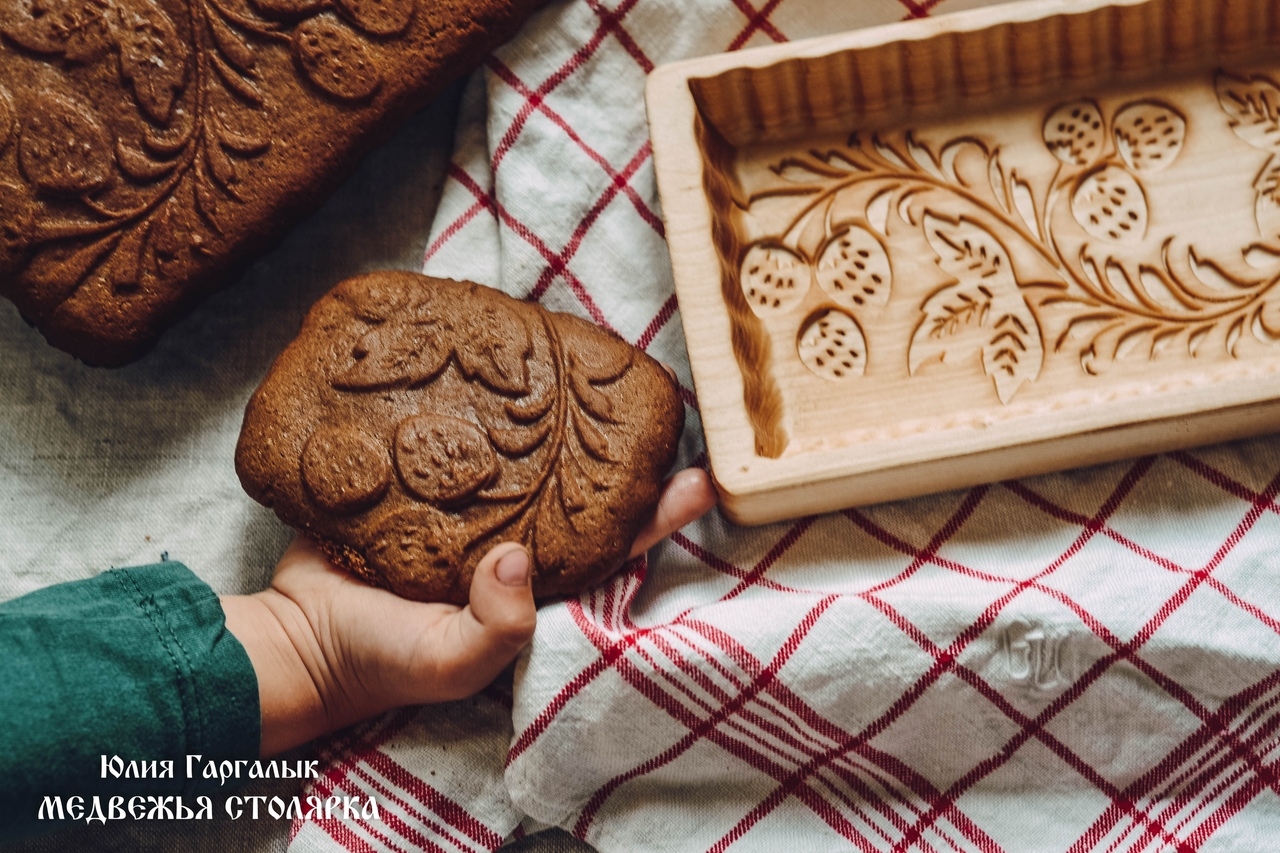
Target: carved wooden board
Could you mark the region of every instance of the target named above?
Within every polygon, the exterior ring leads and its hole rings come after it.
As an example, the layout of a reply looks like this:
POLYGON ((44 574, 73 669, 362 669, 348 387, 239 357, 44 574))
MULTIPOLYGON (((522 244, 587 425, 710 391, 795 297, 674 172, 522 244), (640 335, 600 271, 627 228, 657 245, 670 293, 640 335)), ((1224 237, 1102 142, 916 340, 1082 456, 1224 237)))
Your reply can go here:
POLYGON ((0 6, 0 289, 54 344, 94 364, 118 364, 140 355, 165 327, 272 242, 352 169, 361 153, 503 41, 543 0, 45 0, 10 0, 0 6))
POLYGON ((1155 0, 1106 4, 1054 1, 1019 4, 665 67, 650 80, 649 105, 659 183, 694 374, 713 468, 729 515, 745 523, 765 521, 1280 429, 1280 61, 1280 7, 1263 0, 1155 0))

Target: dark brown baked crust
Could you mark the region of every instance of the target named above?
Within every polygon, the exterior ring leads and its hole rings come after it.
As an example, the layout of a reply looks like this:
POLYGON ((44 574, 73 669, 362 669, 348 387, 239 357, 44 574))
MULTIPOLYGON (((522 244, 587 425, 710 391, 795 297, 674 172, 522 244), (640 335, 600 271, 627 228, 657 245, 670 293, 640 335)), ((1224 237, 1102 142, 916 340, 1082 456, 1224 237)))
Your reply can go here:
POLYGON ((539 598, 581 591, 613 571, 626 559, 633 540, 656 506, 662 478, 672 465, 683 424, 683 405, 673 380, 656 361, 609 333, 573 316, 554 313, 476 284, 445 281, 409 273, 383 272, 346 280, 312 308, 297 339, 280 356, 247 407, 235 464, 245 490, 288 524, 313 536, 339 565, 411 599, 466 603, 473 568, 488 549, 501 541, 523 541, 534 556, 534 593, 539 598))
POLYGON ((0 7, 0 290, 56 346, 91 364, 117 365, 141 356, 167 327, 254 255, 270 246, 349 172, 361 155, 509 36, 543 0, 11 0, 0 7))

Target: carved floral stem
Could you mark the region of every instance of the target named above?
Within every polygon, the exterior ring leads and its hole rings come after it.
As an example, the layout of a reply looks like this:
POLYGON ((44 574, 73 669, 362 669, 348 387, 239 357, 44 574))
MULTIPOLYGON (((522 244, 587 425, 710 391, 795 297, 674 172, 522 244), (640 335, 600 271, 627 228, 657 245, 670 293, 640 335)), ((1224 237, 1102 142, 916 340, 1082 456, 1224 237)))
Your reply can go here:
MULTIPOLYGON (((1280 274, 1260 283, 1245 303, 1214 312, 1171 318, 1141 305, 1118 299, 1096 288, 1086 275, 1067 259, 1049 225, 1051 212, 1048 199, 1053 195, 1052 189, 1045 201, 1044 230, 1050 237, 1047 245, 1032 234, 1009 214, 963 187, 954 185, 929 174, 896 172, 892 174, 856 175, 845 177, 819 194, 795 215, 794 222, 805 220, 821 205, 830 203, 836 194, 859 184, 879 182, 901 186, 917 185, 925 191, 940 191, 957 197, 984 212, 1016 235, 1070 282, 1076 285, 1092 299, 1111 308, 1150 319, 1185 327, 1200 323, 1215 322, 1234 315, 1246 313, 1264 296, 1280 283, 1280 274)), ((899 167, 879 154, 864 150, 865 155, 877 162, 883 171, 891 172, 899 167)), ((1061 180, 1063 187, 1058 187, 1062 171, 1060 167, 1051 186, 1060 190, 1070 186, 1070 179, 1061 180)), ((761 198, 784 193, 766 191, 753 195, 748 201, 748 206, 761 198)), ((1059 192, 1059 199, 1068 199, 1067 195, 1059 192)))

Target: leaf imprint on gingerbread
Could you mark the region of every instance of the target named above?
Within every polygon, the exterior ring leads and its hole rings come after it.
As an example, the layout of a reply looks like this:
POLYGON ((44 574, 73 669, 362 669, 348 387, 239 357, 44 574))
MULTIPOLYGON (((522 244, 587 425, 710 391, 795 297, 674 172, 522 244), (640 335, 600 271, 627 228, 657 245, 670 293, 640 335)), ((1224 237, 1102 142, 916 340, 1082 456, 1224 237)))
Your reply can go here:
POLYGON ((376 327, 362 336, 352 350, 353 363, 331 380, 334 387, 345 390, 371 390, 425 382, 435 377, 446 365, 453 351, 446 331, 440 323, 429 321, 414 323, 388 323, 376 327))
POLYGON ((503 394, 523 396, 529 392, 529 374, 527 361, 532 350, 532 343, 529 331, 520 317, 502 304, 480 304, 472 305, 467 315, 458 322, 455 352, 460 367, 467 378, 477 378, 488 387, 503 394))
POLYGON ((121 72, 123 77, 132 83, 138 103, 149 117, 164 125, 170 120, 176 95, 184 89, 186 77, 186 46, 180 38, 173 23, 156 3, 138 2, 120 7, 115 29, 119 43, 121 72))

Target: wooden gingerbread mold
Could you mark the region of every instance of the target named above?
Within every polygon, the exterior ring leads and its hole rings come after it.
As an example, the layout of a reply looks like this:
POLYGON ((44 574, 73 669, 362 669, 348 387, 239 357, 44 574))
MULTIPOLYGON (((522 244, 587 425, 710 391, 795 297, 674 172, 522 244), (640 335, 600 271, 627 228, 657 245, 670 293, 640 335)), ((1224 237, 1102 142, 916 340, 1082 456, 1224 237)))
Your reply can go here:
POLYGON ((1148 2, 1019 4, 662 69, 651 83, 649 108, 682 312, 700 337, 689 344, 714 468, 731 516, 760 521, 1280 428, 1274 381, 1280 359, 1280 68, 1265 61, 1280 32, 1276 10, 1265 2, 1148 2))

